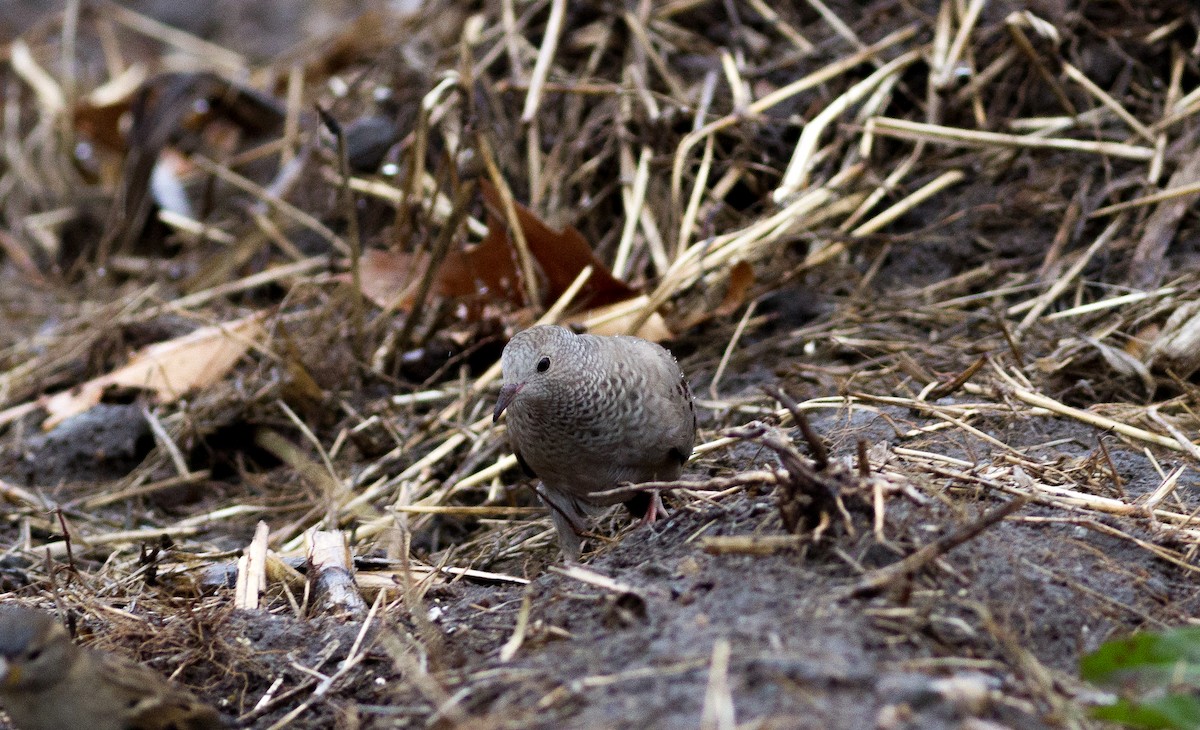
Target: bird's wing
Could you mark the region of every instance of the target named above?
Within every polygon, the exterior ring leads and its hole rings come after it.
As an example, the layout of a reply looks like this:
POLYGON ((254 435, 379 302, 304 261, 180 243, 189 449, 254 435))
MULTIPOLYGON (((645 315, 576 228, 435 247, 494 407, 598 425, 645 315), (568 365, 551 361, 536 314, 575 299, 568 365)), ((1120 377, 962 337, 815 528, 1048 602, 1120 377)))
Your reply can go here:
POLYGON ((697 427, 694 401, 691 389, 676 360, 665 348, 654 346, 657 356, 658 371, 663 381, 663 387, 657 391, 662 394, 661 408, 664 412, 666 427, 663 434, 673 455, 678 454, 681 466, 690 456, 693 449, 697 427))
POLYGON ((537 475, 527 462, 519 450, 514 445, 512 449, 519 465, 524 473, 530 478, 536 478, 537 475))
POLYGON ((113 689, 128 710, 128 716, 125 724, 126 730, 216 730, 230 726, 219 713, 202 702, 190 692, 172 684, 152 669, 119 656, 100 652, 89 652, 92 660, 99 664, 98 671, 114 685, 113 689))

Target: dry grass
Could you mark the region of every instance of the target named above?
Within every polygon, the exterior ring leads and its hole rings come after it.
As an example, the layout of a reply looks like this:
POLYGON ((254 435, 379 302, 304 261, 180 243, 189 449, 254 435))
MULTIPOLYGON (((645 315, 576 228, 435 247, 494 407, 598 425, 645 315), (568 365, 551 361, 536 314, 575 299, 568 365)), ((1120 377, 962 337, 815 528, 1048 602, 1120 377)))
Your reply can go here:
MULTIPOLYGON (((294 568, 318 531, 345 530, 371 614, 408 614, 413 633, 379 639, 397 671, 414 680, 430 717, 467 722, 439 668, 438 639, 421 618, 424 595, 440 581, 526 582, 526 570, 551 556, 552 531, 524 492, 490 413, 503 335, 536 321, 570 321, 673 339, 700 380, 705 427, 696 460, 720 473, 677 492, 685 503, 715 504, 789 481, 788 469, 722 471, 748 420, 788 427, 796 414, 916 413, 922 425, 896 428, 903 445, 865 444, 861 453, 862 504, 834 519, 887 541, 893 503, 1019 498, 1048 509, 1016 520, 1065 523, 1119 538, 1191 573, 1200 539, 1194 484, 1200 282, 1178 249, 1194 232, 1200 161, 1193 149, 1200 103, 1194 57, 1182 43, 1198 31, 1185 3, 1114 20, 1101 9, 1042 18, 971 2, 831 4, 644 2, 584 10, 551 1, 492 3, 475 15, 450 2, 430 2, 411 15, 368 14, 284 57, 259 63, 116 6, 70 4, 8 45, 0 158, 0 240, 10 287, 0 298, 11 325, 0 347, 0 414, 9 454, 26 454, 31 436, 94 400, 142 403, 151 443, 125 477, 87 479, 47 468, 3 481, 9 554, 27 558, 18 595, 107 626, 131 645, 152 620, 179 667, 206 662, 240 667, 227 709, 282 726, 358 680, 366 623, 351 646, 334 648, 341 667, 283 689, 229 641, 212 650, 232 600, 222 582, 262 521, 254 609, 306 620, 319 604, 294 568), (489 225, 507 226, 506 291, 449 291, 445 272, 483 240, 489 225), (1098 434, 1086 459, 1009 446, 990 424, 1072 420, 1098 434), (552 282, 518 202, 556 228, 575 227, 599 260, 552 282), (1146 494, 1124 491, 1108 451, 1118 445, 1163 462, 1160 485, 1146 494), (352 124, 370 116, 394 123, 379 173, 354 166, 364 147, 352 124), (204 329, 226 350, 147 360, 144 348, 204 329), (789 409, 745 386, 764 363, 802 399, 789 409), (816 291, 830 293, 827 315, 793 322, 785 306, 816 291), (599 308, 599 265, 633 288, 633 295, 599 308), (937 439, 986 445, 972 458, 922 446, 937 439), (1120 74, 1088 54, 1121 38, 1120 74), (991 231, 1020 223, 1043 240, 1015 242, 991 231), (942 250, 948 275, 933 281, 920 262, 942 250), (487 211, 475 194, 480 180, 494 185, 500 205, 487 211)), ((702 724, 732 727, 728 644, 713 645, 702 724)), ((705 539, 706 550, 770 555, 822 537, 829 523, 788 535, 705 539)), ((523 650, 529 604, 499 659, 523 650)))

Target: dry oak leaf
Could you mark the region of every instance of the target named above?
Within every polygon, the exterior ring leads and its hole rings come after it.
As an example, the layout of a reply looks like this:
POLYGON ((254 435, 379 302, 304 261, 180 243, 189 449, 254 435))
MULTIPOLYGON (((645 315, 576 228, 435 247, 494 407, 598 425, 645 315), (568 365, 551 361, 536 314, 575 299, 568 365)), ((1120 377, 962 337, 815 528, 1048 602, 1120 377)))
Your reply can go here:
MULTIPOLYGON (((436 274, 434 290, 439 296, 471 300, 483 305, 504 301, 519 307, 528 306, 512 236, 504 216, 499 194, 493 185, 483 179, 480 184, 487 211, 488 234, 479 243, 456 248, 447 253, 436 274)), ((522 205, 514 201, 517 219, 531 254, 544 280, 539 288, 546 300, 535 304, 545 306, 557 300, 586 266, 593 266, 593 272, 574 302, 578 306, 601 307, 630 299, 637 294, 636 290, 613 276, 607 266, 600 262, 583 236, 572 226, 556 231, 522 205)), ((406 309, 411 306, 416 285, 429 262, 428 254, 371 250, 364 253, 360 266, 363 293, 379 306, 406 309)))
POLYGON ((49 413, 42 429, 50 430, 69 417, 83 413, 99 403, 105 391, 113 387, 137 388, 151 391, 160 403, 172 401, 220 380, 255 343, 265 337, 266 332, 262 325, 265 313, 260 312, 234 321, 203 327, 180 337, 146 346, 132 356, 127 364, 111 372, 92 379, 74 388, 44 398, 39 404, 49 413))

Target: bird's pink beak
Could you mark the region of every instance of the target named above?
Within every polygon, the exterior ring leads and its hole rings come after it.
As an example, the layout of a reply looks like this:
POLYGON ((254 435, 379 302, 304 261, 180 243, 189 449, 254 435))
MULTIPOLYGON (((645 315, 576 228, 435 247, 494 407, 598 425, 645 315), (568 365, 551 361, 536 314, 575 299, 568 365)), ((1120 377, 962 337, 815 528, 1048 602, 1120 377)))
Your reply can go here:
POLYGON ((493 414, 493 423, 497 422, 500 416, 512 402, 516 396, 524 386, 524 383, 510 383, 501 387, 493 414))

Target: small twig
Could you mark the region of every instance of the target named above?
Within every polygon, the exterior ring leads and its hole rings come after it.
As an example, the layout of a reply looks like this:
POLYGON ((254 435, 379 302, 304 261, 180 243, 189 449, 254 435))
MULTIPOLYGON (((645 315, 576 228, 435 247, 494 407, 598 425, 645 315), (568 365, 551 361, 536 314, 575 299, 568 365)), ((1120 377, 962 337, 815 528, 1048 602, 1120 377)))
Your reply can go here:
POLYGON ((987 512, 975 522, 957 529, 925 546, 898 562, 876 570, 861 579, 849 592, 849 597, 865 597, 877 595, 889 585, 901 579, 914 574, 939 557, 977 536, 990 527, 1021 509, 1030 501, 1030 497, 1017 497, 1003 505, 987 512))
MULTIPOLYGON (((455 193, 452 211, 447 221, 443 225, 429 255, 427 267, 423 273, 413 300, 396 341, 396 347, 401 350, 407 347, 417 321, 423 311, 425 302, 432 290, 436 276, 462 223, 469 211, 469 206, 475 195, 477 184, 476 180, 464 180, 455 193)), ((386 322, 386 318, 381 317, 381 321, 386 322)))
POLYGON ((266 569, 268 550, 269 527, 265 521, 259 521, 256 527, 254 536, 249 546, 238 560, 234 604, 237 609, 254 611, 259 609, 261 595, 267 587, 266 569))
POLYGON ((1124 226, 1125 216, 1123 214, 1117 216, 1064 274, 1056 279, 1046 292, 1039 296, 1032 307, 1018 325, 1014 334, 1015 338, 1019 339, 1032 324, 1052 302, 1056 300, 1074 281, 1098 252, 1110 243, 1124 226))
POLYGON ((723 353, 709 386, 709 394, 712 400, 719 400, 718 385, 745 329, 757 306, 757 299, 750 303, 735 329, 723 353))
POLYGON ((313 529, 306 533, 310 542, 308 552, 311 567, 308 577, 314 593, 320 598, 322 610, 336 615, 347 614, 358 616, 367 613, 368 608, 356 585, 353 572, 353 566, 345 534, 339 530, 319 530, 313 529))
POLYGON ((685 480, 645 482, 634 484, 623 484, 613 489, 592 493, 593 498, 606 498, 630 494, 634 492, 682 489, 700 492, 718 492, 733 488, 754 485, 774 485, 787 478, 788 474, 785 470, 757 470, 724 477, 715 477, 700 481, 689 481, 685 480))
POLYGON ((1135 427, 1099 414, 1066 405, 1044 395, 1032 391, 1018 384, 1016 380, 997 367, 996 372, 1005 382, 1008 387, 1007 392, 1017 399, 1035 407, 1042 408, 1057 414, 1075 419, 1104 430, 1109 430, 1130 438, 1150 443, 1176 451, 1186 451, 1176 439, 1135 427))
POLYGON ((1147 410, 1147 415, 1150 420, 1164 428, 1176 441, 1179 445, 1181 451, 1188 454, 1195 460, 1200 461, 1200 447, 1193 443, 1187 434, 1168 421, 1159 413, 1158 406, 1150 406, 1147 410))
POLYGON ((813 430, 806 417, 799 407, 798 403, 780 388, 774 385, 769 384, 762 386, 762 390, 779 402, 789 411, 795 424, 800 430, 809 446, 816 471, 823 471, 828 465, 828 451, 819 435, 813 430))
POLYGON ((1146 161, 1154 157, 1154 149, 1110 141, 1096 141, 1016 135, 965 129, 911 121, 897 118, 873 117, 866 124, 866 133, 917 141, 922 140, 937 144, 972 147, 992 147, 1018 149, 1047 149, 1091 153, 1138 161, 1146 161))
POLYGON ((362 287, 361 258, 362 254, 359 227, 354 195, 349 183, 351 176, 346 140, 343 128, 334 116, 328 112, 319 104, 314 104, 316 111, 325 126, 335 139, 343 214, 346 222, 350 259, 350 271, 354 297, 351 304, 351 327, 353 339, 353 352, 361 363, 366 360, 365 333, 365 298, 362 287))
POLYGON ((497 162, 489 138, 481 130, 476 136, 476 143, 479 154, 484 163, 489 179, 495 187, 500 199, 502 208, 498 213, 507 226, 517 253, 517 260, 521 282, 529 306, 537 307, 541 305, 535 260, 531 252, 523 229, 520 224, 512 192, 497 162))
POLYGON ((621 594, 630 593, 641 596, 644 592, 629 584, 623 583, 603 574, 579 564, 567 564, 562 566, 556 565, 549 567, 550 571, 615 594, 621 594))
POLYGON ((1103 434, 1097 435, 1097 442, 1104 458, 1108 466, 1110 475, 1115 489, 1122 499, 1126 497, 1123 487, 1123 480, 1114 463, 1108 448, 1104 441, 1103 434))
POLYGON ((1066 94, 1056 77, 1045 64, 1022 27, 1024 20, 1020 15, 1009 20, 1006 25, 1017 48, 1025 54, 1046 85, 1052 92, 1068 115, 1075 116, 1079 113, 1066 94))
MULTIPOLYGON (((958 375, 946 383, 938 386, 929 391, 925 396, 926 400, 936 401, 950 395, 958 390, 976 374, 988 360, 987 354, 976 359, 976 360, 958 375)), ((1018 362, 1023 361, 1019 357, 1018 362)), ((1007 330, 1004 331, 1007 337, 1007 330)), ((1010 344, 1013 344, 1010 337, 1010 344)))
POLYGON ((707 689, 705 695, 700 726, 702 730, 732 730, 736 727, 735 710, 728 677, 731 647, 728 638, 720 638, 714 642, 707 689))
POLYGON ((769 555, 786 550, 796 549, 804 545, 808 541, 806 537, 799 535, 736 535, 732 536, 719 536, 702 538, 700 542, 702 549, 707 553, 719 555, 726 554, 757 555, 769 555))
MULTIPOLYGON (((373 620, 381 601, 377 599, 364 620, 351 651, 333 674, 323 677, 308 699, 288 713, 278 721, 270 726, 269 730, 281 730, 291 725, 294 721, 314 704, 324 698, 338 681, 347 675, 367 657, 366 652, 357 651, 365 634, 373 620)), ((301 670, 305 668, 292 664, 301 670)))
MULTIPOLYGON (((63 542, 69 566, 72 571, 77 570, 74 562, 72 544, 70 532, 67 525, 63 511, 61 507, 55 507, 55 513, 63 533, 63 542)), ((48 560, 50 554, 49 545, 47 550, 48 560)))
POLYGON ((506 643, 502 646, 498 657, 500 662, 506 663, 512 660, 516 655, 524 641, 528 627, 532 601, 532 591, 526 589, 517 617, 517 621, 512 634, 506 643))
POLYGON ((190 470, 182 453, 178 446, 167 432, 160 421, 151 410, 143 406, 141 410, 144 418, 150 427, 155 439, 168 454, 180 478, 187 478, 190 474, 190 470))
POLYGON ((566 0, 552 0, 550 12, 544 35, 529 82, 529 86, 520 120, 525 125, 533 121, 538 108, 543 88, 556 52, 558 42, 563 30, 564 18, 566 14, 566 0))
POLYGON ((785 529, 794 533, 803 528, 814 529, 814 539, 819 539, 834 513, 841 515, 848 531, 853 532, 853 526, 841 500, 839 479, 844 478, 845 472, 831 474, 829 469, 817 469, 806 461, 782 432, 761 422, 752 422, 742 427, 729 430, 726 435, 739 439, 755 441, 772 450, 786 471, 787 477, 778 483, 777 494, 781 520, 785 529))

